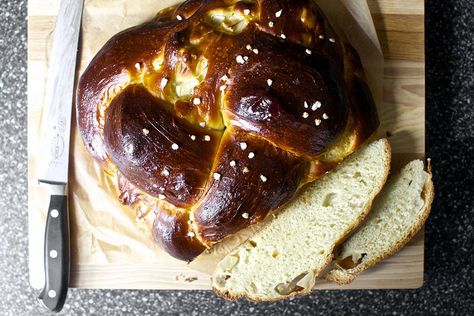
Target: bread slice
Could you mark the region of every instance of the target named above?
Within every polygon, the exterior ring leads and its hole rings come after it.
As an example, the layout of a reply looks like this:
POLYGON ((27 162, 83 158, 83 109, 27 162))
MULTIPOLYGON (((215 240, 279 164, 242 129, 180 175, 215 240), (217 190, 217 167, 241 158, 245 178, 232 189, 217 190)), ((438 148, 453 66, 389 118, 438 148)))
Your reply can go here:
POLYGON ((425 222, 429 214, 434 195, 434 189, 430 173, 424 171, 423 161, 415 160, 406 165, 397 176, 390 179, 375 202, 372 210, 367 219, 356 232, 343 243, 336 261, 335 268, 324 277, 341 284, 351 283, 358 274, 385 258, 393 254, 406 244, 419 230, 425 222))
POLYGON ((390 147, 386 139, 374 142, 361 149, 343 161, 340 165, 320 179, 304 188, 302 194, 291 202, 258 230, 256 234, 225 257, 219 262, 212 279, 214 292, 228 299, 236 299, 243 297, 253 301, 273 301, 296 295, 307 294, 311 292, 317 276, 331 263, 334 249, 366 216, 370 209, 373 200, 385 183, 389 170, 391 156, 390 147))

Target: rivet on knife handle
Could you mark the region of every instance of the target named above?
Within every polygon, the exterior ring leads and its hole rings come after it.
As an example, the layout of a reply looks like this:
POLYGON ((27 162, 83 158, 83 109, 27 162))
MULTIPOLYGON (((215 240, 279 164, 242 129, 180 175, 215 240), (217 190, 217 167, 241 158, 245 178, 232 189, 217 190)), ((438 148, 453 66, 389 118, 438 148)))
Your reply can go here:
POLYGON ((67 195, 51 195, 47 218, 45 234, 44 258, 45 272, 45 286, 39 297, 43 304, 51 311, 59 312, 63 306, 67 295, 69 280, 70 263, 69 250, 69 228, 67 195))

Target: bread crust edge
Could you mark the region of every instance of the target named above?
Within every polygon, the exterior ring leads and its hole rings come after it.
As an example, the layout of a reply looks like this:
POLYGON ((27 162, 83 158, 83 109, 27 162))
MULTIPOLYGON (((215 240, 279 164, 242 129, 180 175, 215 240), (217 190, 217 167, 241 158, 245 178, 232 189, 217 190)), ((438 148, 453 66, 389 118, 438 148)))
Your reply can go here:
MULTIPOLYGON (((383 143, 385 158, 384 174, 382 178, 379 186, 375 188, 365 208, 357 219, 342 235, 336 242, 326 258, 326 263, 315 273, 317 281, 319 274, 331 265, 335 248, 345 240, 364 220, 370 212, 376 197, 379 195, 385 184, 388 178, 390 171, 392 150, 390 144, 386 138, 375 140, 384 142, 383 143)), ((293 292, 288 295, 281 295, 280 297, 268 298, 265 299, 253 297, 247 293, 231 293, 228 291, 222 291, 213 286, 212 289, 215 294, 229 301, 234 301, 243 298, 249 301, 258 303, 259 302, 273 302, 293 297, 304 296, 311 294, 315 289, 293 292)))
POLYGON ((363 263, 352 269, 343 269, 339 267, 329 272, 323 278, 341 285, 349 284, 354 281, 354 279, 364 271, 397 252, 407 244, 421 229, 429 216, 435 193, 434 188, 434 184, 432 180, 431 166, 429 162, 426 170, 429 175, 429 177, 425 183, 422 192, 425 196, 425 205, 419 219, 412 225, 411 229, 390 247, 381 254, 363 263))

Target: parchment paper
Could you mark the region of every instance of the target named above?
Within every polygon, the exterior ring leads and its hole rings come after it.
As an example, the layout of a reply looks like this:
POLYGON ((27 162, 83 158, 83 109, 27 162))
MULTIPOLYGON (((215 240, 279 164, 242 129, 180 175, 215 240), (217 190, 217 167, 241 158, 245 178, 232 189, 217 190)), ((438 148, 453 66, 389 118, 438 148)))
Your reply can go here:
MULTIPOLYGON (((139 264, 168 263, 174 266, 185 266, 186 263, 173 259, 156 246, 151 238, 149 226, 150 222, 147 218, 137 219, 135 212, 119 204, 117 197, 116 179, 106 175, 90 157, 84 147, 73 117, 70 166, 69 203, 70 208, 71 248, 72 265, 106 265, 110 263, 131 264, 139 264)), ((84 12, 81 54, 79 75, 83 71, 95 54, 111 36, 129 27, 148 21, 161 9, 180 2, 176 0, 86 0, 84 12)), ((383 56, 366 0, 317 0, 337 31, 344 34, 360 54, 368 77, 368 81, 378 106, 381 104, 383 69, 383 56)), ((48 196, 45 189, 37 184, 37 166, 41 157, 39 142, 41 123, 41 116, 32 116, 28 120, 29 138, 29 203, 30 261, 30 280, 32 287, 41 288, 44 282, 43 269, 43 243, 45 217, 48 196)), ((217 260, 252 233, 253 228, 249 228, 230 238, 201 256, 191 264, 191 268, 204 272, 211 273, 217 260)), ((38 100, 40 108, 44 100, 38 100)))

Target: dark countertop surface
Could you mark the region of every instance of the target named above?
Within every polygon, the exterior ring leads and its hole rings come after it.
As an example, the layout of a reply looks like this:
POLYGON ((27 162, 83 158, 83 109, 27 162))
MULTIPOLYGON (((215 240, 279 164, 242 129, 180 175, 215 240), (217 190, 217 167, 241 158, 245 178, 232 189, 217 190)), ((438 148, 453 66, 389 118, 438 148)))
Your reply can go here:
MULTIPOLYGON (((426 243, 425 282, 422 288, 414 290, 332 291, 319 291, 308 297, 291 299, 284 302, 255 304, 243 301, 229 302, 219 298, 209 291, 167 291, 71 290, 62 315, 236 315, 259 314, 286 315, 357 315, 361 314, 392 315, 474 315, 474 233, 473 229, 474 201, 474 107, 474 0, 426 0, 427 80, 427 157, 431 157, 437 195, 426 228, 426 243)), ((27 0, 0 1, 0 185, 0 208, 2 212, 0 223, 0 294, 0 315, 39 315, 46 314, 36 301, 37 294, 30 287, 28 281, 27 204, 27 151, 26 128, 27 109, 26 80, 27 0)))

